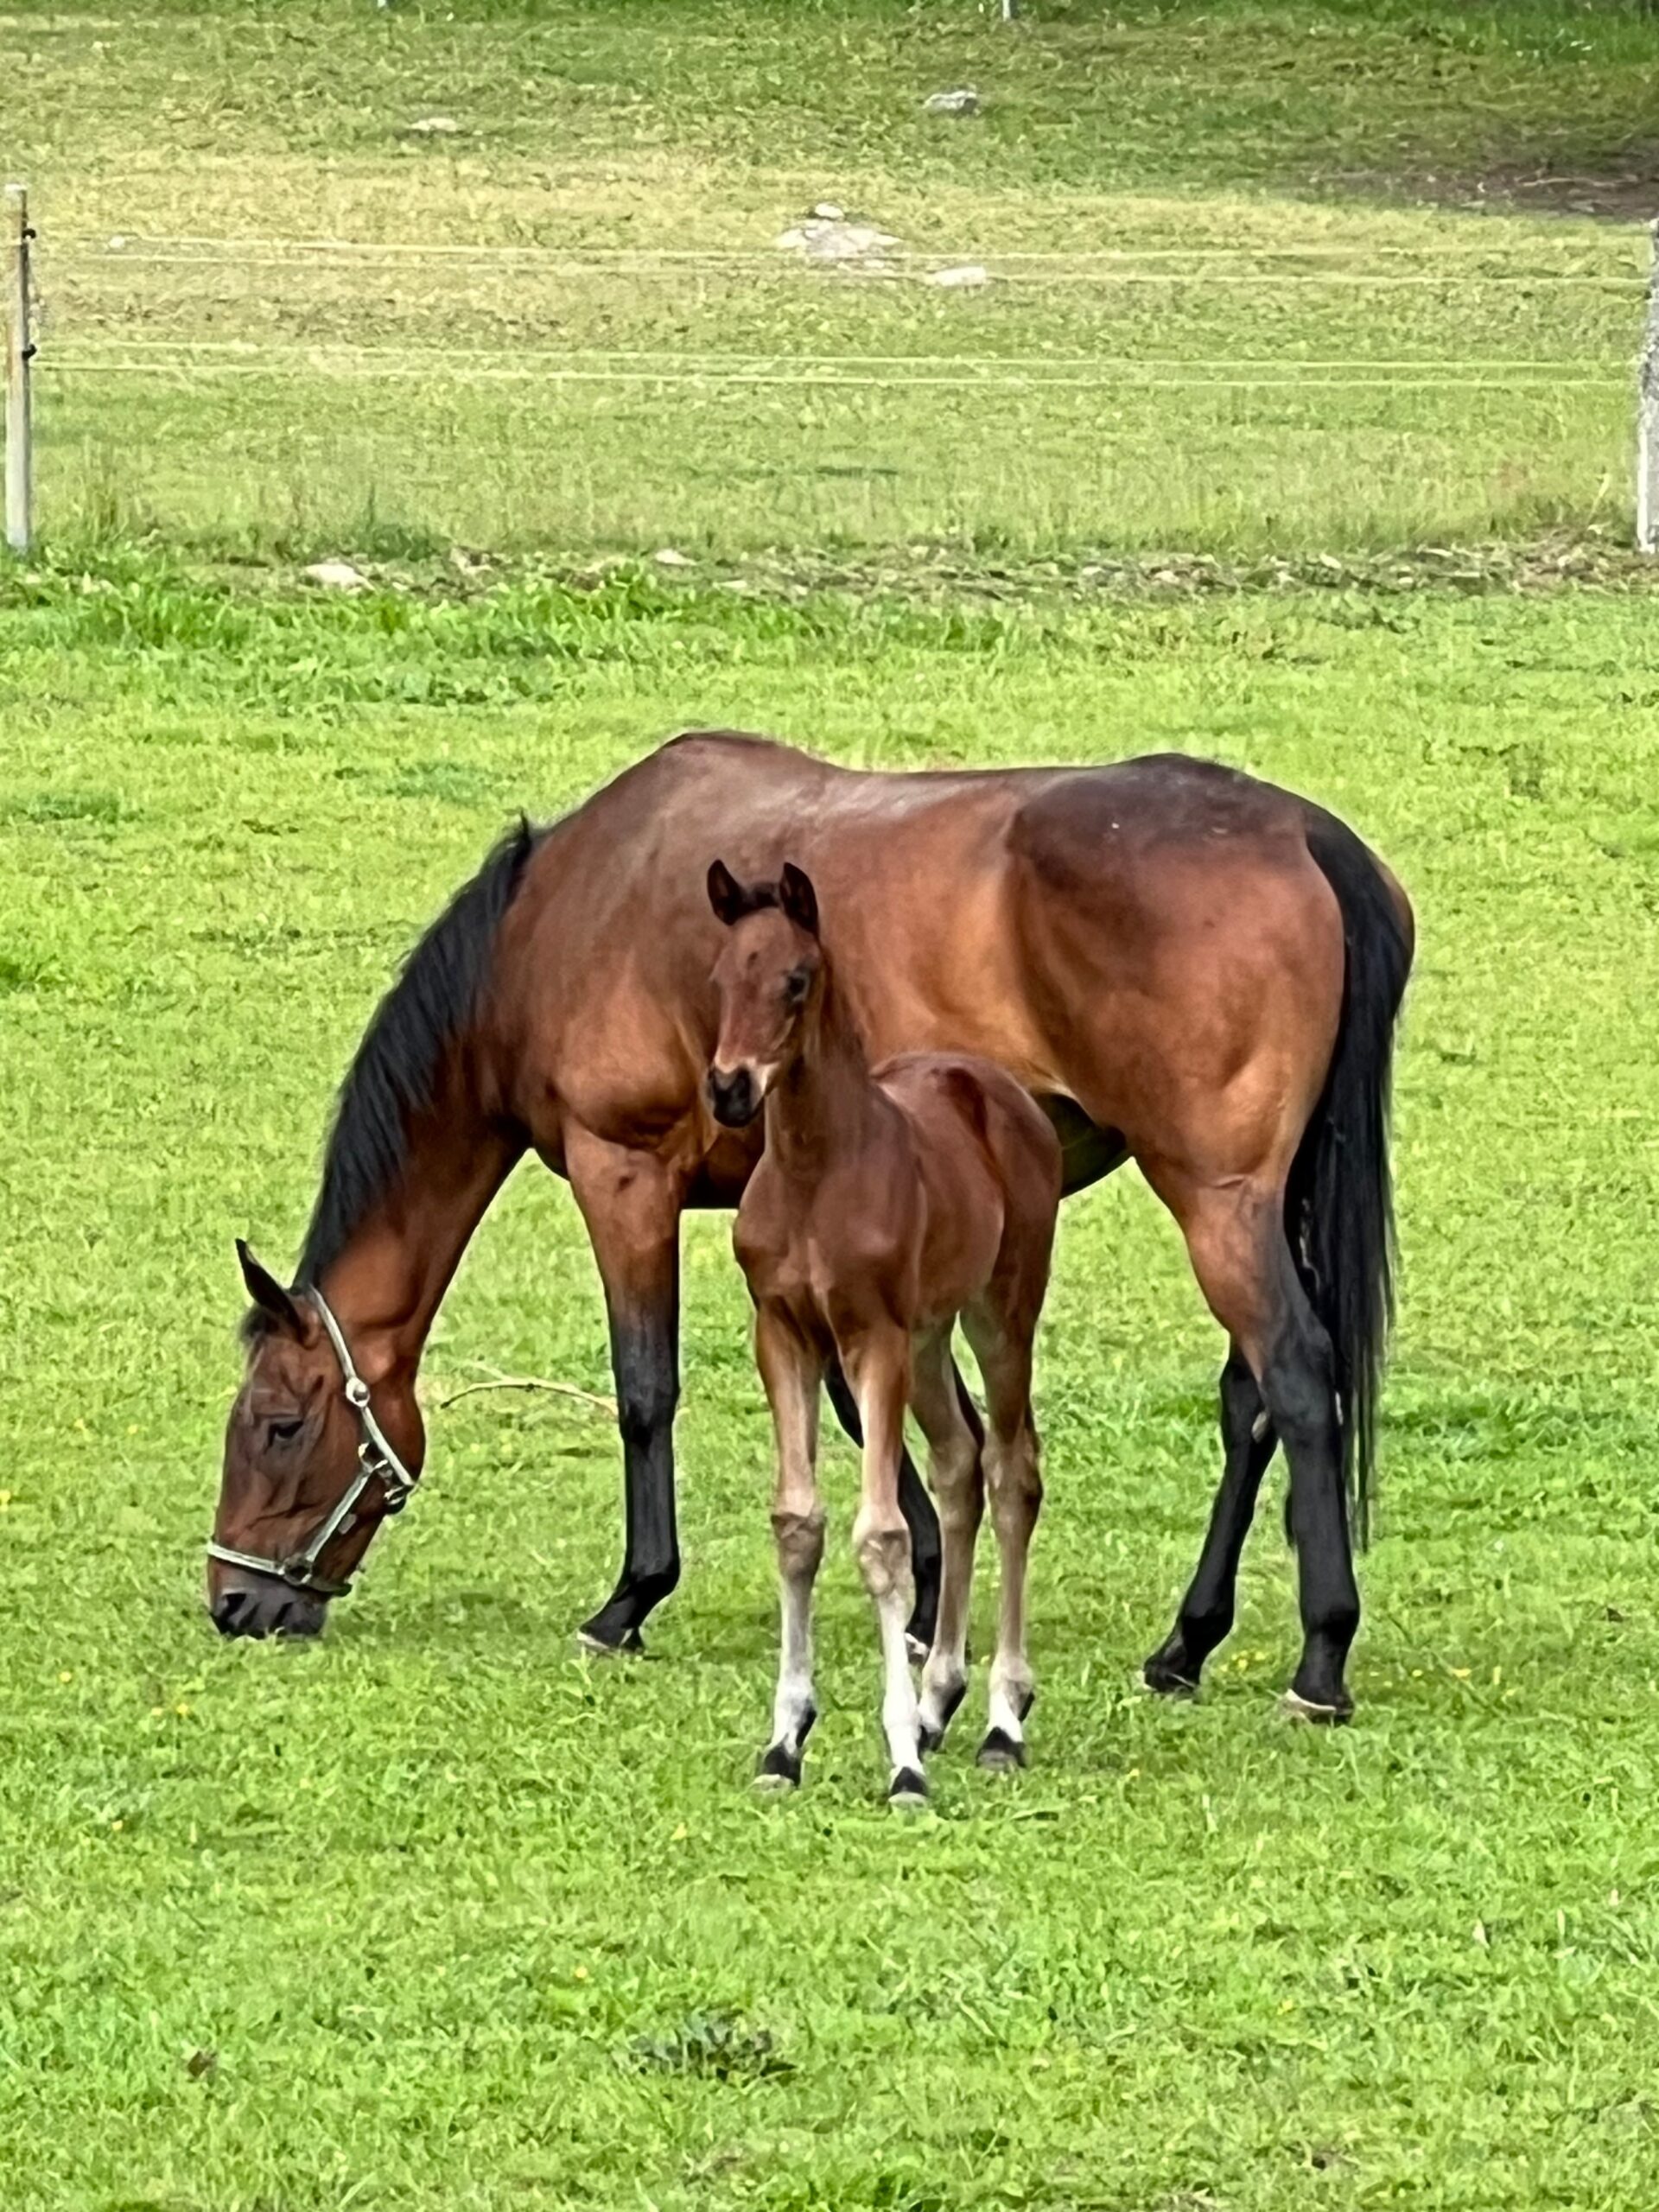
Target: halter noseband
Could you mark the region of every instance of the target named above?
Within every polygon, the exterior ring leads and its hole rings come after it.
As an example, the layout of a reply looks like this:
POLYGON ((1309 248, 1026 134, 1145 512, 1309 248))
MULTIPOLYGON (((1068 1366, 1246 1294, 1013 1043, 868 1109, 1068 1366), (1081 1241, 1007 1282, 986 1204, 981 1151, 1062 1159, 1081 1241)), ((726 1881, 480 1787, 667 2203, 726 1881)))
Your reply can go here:
POLYGON ((373 1415, 368 1387, 356 1370, 342 1331, 320 1292, 314 1287, 305 1291, 325 1328, 342 1371, 344 1395, 355 1413, 363 1433, 358 1450, 359 1472, 303 1548, 283 1560, 251 1554, 210 1540, 206 1548, 208 1558, 279 1579, 294 1587, 331 1598, 348 1595, 352 1583, 326 1578, 317 1570, 321 1557, 336 1536, 348 1532, 356 1523, 358 1504, 369 1484, 378 1478, 384 1491, 385 1516, 401 1512, 420 1478, 404 1464, 373 1415))

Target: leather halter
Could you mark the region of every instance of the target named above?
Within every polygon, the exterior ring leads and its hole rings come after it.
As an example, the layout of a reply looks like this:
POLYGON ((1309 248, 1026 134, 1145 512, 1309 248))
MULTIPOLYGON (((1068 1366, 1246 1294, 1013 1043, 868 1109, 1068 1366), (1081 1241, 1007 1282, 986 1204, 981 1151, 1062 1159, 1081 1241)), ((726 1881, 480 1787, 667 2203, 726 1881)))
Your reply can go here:
POLYGON ((245 1553, 211 1540, 206 1547, 208 1558, 279 1579, 292 1586, 329 1598, 348 1595, 352 1583, 327 1578, 319 1572, 320 1559, 336 1536, 347 1533, 357 1524, 359 1503, 370 1482, 378 1479, 384 1494, 384 1513, 388 1516, 400 1512, 420 1479, 404 1463, 374 1417, 368 1387, 357 1370, 342 1331, 320 1292, 311 1287, 304 1293, 316 1310, 338 1359, 342 1373, 344 1395, 356 1414, 362 1433, 358 1452, 358 1472, 302 1548, 282 1560, 245 1553))

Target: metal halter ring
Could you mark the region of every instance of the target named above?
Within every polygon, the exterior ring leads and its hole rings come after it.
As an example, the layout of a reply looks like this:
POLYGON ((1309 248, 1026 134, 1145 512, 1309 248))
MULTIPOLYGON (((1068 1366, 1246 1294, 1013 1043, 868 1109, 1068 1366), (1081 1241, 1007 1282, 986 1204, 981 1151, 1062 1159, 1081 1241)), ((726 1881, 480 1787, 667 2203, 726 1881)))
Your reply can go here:
POLYGON ((320 1292, 311 1287, 304 1291, 321 1320, 342 1370, 344 1395, 358 1417, 363 1433, 358 1452, 358 1474, 302 1548, 282 1560, 245 1553, 211 1540, 206 1547, 209 1559, 277 1578, 296 1588, 329 1598, 348 1595, 352 1583, 327 1578, 319 1572, 319 1560, 336 1536, 348 1532, 356 1524, 358 1503, 371 1482, 378 1479, 382 1486, 385 1515, 400 1513, 420 1478, 404 1464, 372 1414, 369 1387, 356 1370, 342 1331, 320 1292))

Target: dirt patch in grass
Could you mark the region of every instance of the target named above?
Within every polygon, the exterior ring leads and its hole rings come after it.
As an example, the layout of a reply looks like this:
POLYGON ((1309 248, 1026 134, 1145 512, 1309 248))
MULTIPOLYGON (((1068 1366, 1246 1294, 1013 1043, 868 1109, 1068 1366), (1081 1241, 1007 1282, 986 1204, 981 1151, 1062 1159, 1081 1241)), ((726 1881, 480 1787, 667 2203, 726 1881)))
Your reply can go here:
POLYGON ((1645 223, 1659 218, 1659 137, 1643 139, 1595 156, 1579 155, 1518 155, 1483 164, 1479 169, 1391 173, 1370 169, 1340 173, 1329 181, 1342 194, 1370 198, 1396 199, 1475 212, 1565 216, 1618 224, 1645 223))

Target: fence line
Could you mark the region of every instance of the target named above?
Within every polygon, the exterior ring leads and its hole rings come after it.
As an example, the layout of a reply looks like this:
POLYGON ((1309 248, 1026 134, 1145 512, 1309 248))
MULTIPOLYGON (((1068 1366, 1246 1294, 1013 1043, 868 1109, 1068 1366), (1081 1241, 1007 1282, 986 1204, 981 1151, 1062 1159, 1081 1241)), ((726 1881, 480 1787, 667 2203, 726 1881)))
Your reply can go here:
MULTIPOLYGON (((771 248, 585 246, 421 241, 356 241, 321 238, 296 238, 252 234, 228 237, 188 234, 115 232, 67 236, 66 250, 95 252, 110 258, 137 257, 136 250, 173 245, 232 254, 251 248, 282 253, 359 254, 378 257, 550 257, 559 259, 706 261, 779 264, 791 250, 771 248)), ((1537 242, 1504 246, 1462 240, 1414 243, 1318 243, 1058 249, 897 248, 881 257, 891 262, 960 263, 970 261, 1033 263, 1154 259, 1243 259, 1430 256, 1488 257, 1532 251, 1537 242)))
POLYGON ((101 342, 125 350, 262 357, 302 365, 324 357, 346 356, 366 359, 412 360, 437 357, 524 363, 613 362, 805 368, 1015 368, 1041 382, 1046 367, 1083 366, 1205 370, 1457 370, 1550 373, 1561 370, 1616 371, 1621 363, 1589 356, 1529 359, 1502 356, 1461 359, 1425 355, 1394 358, 1340 357, 1114 355, 1077 351, 1046 355, 1040 366, 1022 363, 1019 355, 956 353, 800 353, 778 347, 762 352, 594 346, 547 347, 359 342, 347 340, 251 340, 244 339, 188 339, 124 334, 101 342))
MULTIPOLYGON (((1128 286, 1179 285, 1288 290, 1343 287, 1383 289, 1472 285, 1484 287, 1511 286, 1529 290, 1547 287, 1639 287, 1643 281, 1638 273, 1529 272, 1395 273, 1363 270, 1323 271, 1299 276, 1266 270, 1232 274, 1162 270, 1143 271, 1060 270, 997 273, 983 261, 996 288, 1064 285, 1128 286)), ((780 257, 748 271, 790 282, 807 272, 836 273, 869 282, 905 276, 918 281, 957 264, 941 256, 906 264, 894 261, 785 259, 780 257)), ((213 270, 290 270, 303 264, 278 257, 210 259, 194 256, 123 252, 98 257, 55 253, 54 263, 69 267, 168 266, 213 270)), ((572 257, 561 264, 545 262, 540 265, 565 275, 615 276, 613 264, 572 257)), ((710 261, 699 273, 710 273, 717 266, 710 261)))
MULTIPOLYGON (((307 364, 315 372, 345 378, 405 381, 438 378, 449 381, 632 385, 905 391, 929 390, 1050 391, 1499 391, 1548 396, 1560 389, 1623 387, 1628 379, 1609 374, 1529 385, 1503 378, 1314 377, 1239 377, 1039 378, 1020 376, 906 378, 686 370, 582 370, 449 366, 435 350, 433 365, 354 365, 322 359, 307 364)), ((55 375, 269 376, 279 372, 254 361, 67 360, 60 356, 41 365, 55 375)))
MULTIPOLYGON (((1067 354, 1023 367, 999 354, 802 354, 618 348, 396 347, 332 341, 261 345, 238 340, 184 340, 137 334, 108 339, 110 352, 55 353, 39 365, 59 378, 264 377, 296 372, 363 379, 686 389, 1065 392, 1490 391, 1532 397, 1623 385, 1626 379, 1592 357, 1303 359, 1067 354)), ((1190 287, 1242 289, 1466 289, 1478 296, 1496 289, 1631 288, 1643 280, 1632 270, 1469 267, 1516 250, 1463 239, 1416 243, 1338 242, 992 251, 970 257, 999 286, 1190 287)), ((112 234, 70 244, 53 258, 64 268, 184 267, 221 272, 326 265, 406 267, 416 261, 491 263, 594 276, 733 273, 793 278, 816 268, 861 277, 924 280, 971 258, 902 248, 839 260, 773 248, 587 247, 112 234)), ((1639 387, 1637 537, 1644 550, 1659 549, 1659 226, 1649 272, 1649 321, 1639 387)), ((28 367, 28 230, 20 188, 10 188, 19 204, 13 347, 28 367)), ((8 413, 7 476, 27 475, 30 461, 25 378, 23 411, 8 413)))

